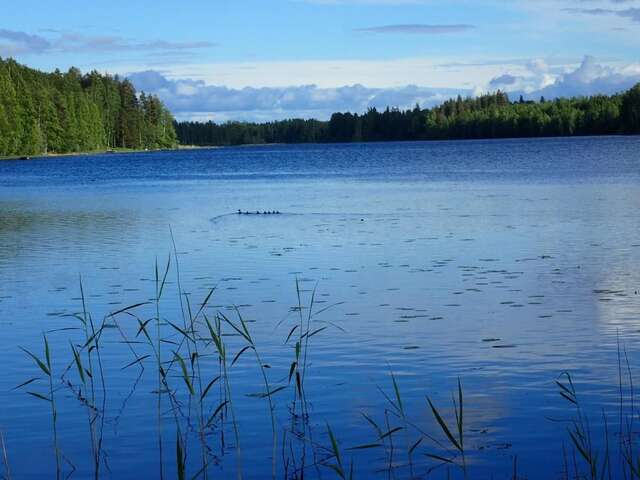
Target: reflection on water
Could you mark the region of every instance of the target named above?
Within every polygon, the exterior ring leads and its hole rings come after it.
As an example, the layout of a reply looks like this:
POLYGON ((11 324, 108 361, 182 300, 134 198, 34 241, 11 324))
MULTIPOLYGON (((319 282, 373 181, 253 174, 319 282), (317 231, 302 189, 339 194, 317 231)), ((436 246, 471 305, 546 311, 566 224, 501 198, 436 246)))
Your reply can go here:
MULTIPOLYGON (((177 245, 182 290, 195 311, 212 287, 216 289, 205 311, 210 317, 239 308, 257 342, 272 385, 286 385, 294 346, 283 344, 298 315, 296 279, 306 306, 316 285, 315 309, 332 306, 317 317, 329 327, 314 336, 305 388, 309 412, 308 432, 318 444, 329 445, 324 424, 328 421, 343 448, 371 442, 376 435, 362 413, 383 424, 391 388, 390 371, 396 376, 406 410, 425 433, 444 440, 424 398, 426 394, 452 419, 451 396, 459 376, 464 386, 469 461, 479 476, 509 475, 516 454, 520 471, 534 477, 558 476, 563 470, 562 443, 566 441, 565 426, 549 419, 567 418, 569 411, 554 382, 561 371, 570 370, 597 430, 601 424, 600 407, 617 403, 618 334, 633 366, 638 359, 640 264, 640 174, 637 138, 246 148, 139 155, 118 155, 0 163, 0 364, 0 428, 4 433, 15 478, 37 478, 55 470, 47 408, 42 401, 11 389, 37 374, 30 359, 17 350, 18 345, 41 352, 41 332, 49 332, 55 368, 62 371, 72 359, 68 339, 77 335, 78 320, 71 315, 83 311, 78 282, 81 275, 88 307, 96 320, 123 307, 155 298, 155 261, 162 269, 172 249, 170 227, 177 245), (280 210, 281 215, 236 215, 237 210, 280 210), (37 462, 28 461, 33 450, 50 453, 37 462)), ((142 472, 157 471, 157 453, 154 366, 150 360, 141 376, 137 365, 121 370, 132 361, 132 349, 145 355, 145 345, 124 342, 118 328, 107 328, 103 340, 108 389, 104 430, 104 460, 115 478, 139 478, 142 472)), ((265 478, 271 474, 271 424, 265 402, 254 395, 265 390, 256 364, 246 352, 229 370, 248 478, 265 478)), ((86 416, 70 389, 58 390, 61 450, 83 479, 93 470, 86 416)), ((235 472, 232 429, 210 435, 211 474, 235 472)), ((371 474, 387 469, 390 456, 375 448, 353 453, 356 469, 371 474)), ((170 321, 182 321, 174 264, 167 281, 162 317, 170 321)), ((289 427, 292 387, 273 396, 279 428, 289 427)), ((426 441, 416 449, 415 470, 421 475, 436 462, 423 454, 440 451, 426 441)), ((174 476, 174 432, 167 425, 167 473, 174 476)), ((129 341, 140 329, 132 318, 119 320, 129 341)), ((205 358, 203 377, 218 376, 219 365, 205 358)), ((408 477, 409 467, 398 457, 396 478, 408 477)), ((144 320, 155 316, 152 305, 135 312, 144 320)), ((174 342, 178 333, 165 323, 162 335, 174 342)), ((229 349, 235 355, 243 343, 229 336, 229 349)), ((189 472, 196 473, 199 459, 194 446, 189 472)), ((445 479, 448 471, 440 467, 432 475, 445 479)))

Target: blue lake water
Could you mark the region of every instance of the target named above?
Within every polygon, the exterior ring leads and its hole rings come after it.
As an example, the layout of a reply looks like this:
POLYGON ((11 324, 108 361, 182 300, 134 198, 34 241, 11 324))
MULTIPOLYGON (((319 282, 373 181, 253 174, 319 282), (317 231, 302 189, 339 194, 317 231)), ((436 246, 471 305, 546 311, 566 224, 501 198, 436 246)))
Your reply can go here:
MULTIPOLYGON (((429 454, 448 456, 452 450, 428 407, 427 395, 453 424, 452 396, 460 378, 464 394, 465 449, 470 478, 510 478, 516 456, 519 474, 533 478, 564 478, 563 446, 571 452, 566 421, 575 411, 554 382, 564 370, 570 372, 594 436, 595 448, 602 448, 604 407, 614 449, 619 430, 621 364, 624 409, 630 408, 631 388, 625 360, 633 373, 640 359, 640 137, 250 147, 133 154, 113 154, 0 162, 0 423, 13 479, 55 478, 50 404, 25 392, 49 393, 45 376, 19 346, 43 356, 43 332, 50 343, 62 474, 85 479, 93 475, 87 387, 82 386, 69 343, 84 344, 77 314, 82 312, 80 277, 91 318, 99 325, 109 313, 140 302, 151 301, 130 311, 155 329, 156 261, 162 274, 175 240, 180 278, 173 258, 160 305, 162 356, 173 394, 160 394, 164 476, 176 477, 176 424, 186 442, 188 479, 199 472, 204 461, 209 478, 235 478, 240 464, 243 478, 270 478, 272 471, 272 427, 261 373, 250 350, 229 364, 247 342, 226 326, 229 383, 242 451, 239 462, 229 403, 200 435, 199 414, 208 419, 225 397, 221 379, 214 383, 200 413, 199 392, 221 372, 212 345, 203 341, 195 395, 190 395, 173 352, 178 351, 191 372, 190 354, 178 330, 189 302, 195 314, 211 288, 217 288, 203 311, 211 320, 219 311, 238 324, 235 306, 247 321, 272 388, 287 387, 272 395, 277 433, 277 478, 333 478, 327 423, 337 438, 346 468, 353 461, 356 478, 462 478, 462 470, 455 465, 441 466, 429 454), (294 416, 295 382, 287 382, 299 329, 285 345, 290 329, 299 323, 298 283, 305 321, 314 288, 312 331, 327 327, 310 338, 304 386, 307 401, 304 416, 294 416), (398 383, 407 420, 397 416, 391 371, 398 383), (381 441, 364 412, 386 431, 403 427, 381 441), (236 210, 280 210, 280 215, 237 215, 236 210), (352 450, 348 448, 373 442, 382 447, 352 450), (34 377, 39 379, 18 390, 12 388, 34 377), (421 437, 410 461, 406 452, 421 437)), ((103 478, 159 478, 157 367, 134 316, 124 313, 107 319, 99 342, 106 388, 95 378, 97 421, 102 437, 100 469, 103 478)), ((199 335, 206 337, 203 317, 198 317, 199 335)))

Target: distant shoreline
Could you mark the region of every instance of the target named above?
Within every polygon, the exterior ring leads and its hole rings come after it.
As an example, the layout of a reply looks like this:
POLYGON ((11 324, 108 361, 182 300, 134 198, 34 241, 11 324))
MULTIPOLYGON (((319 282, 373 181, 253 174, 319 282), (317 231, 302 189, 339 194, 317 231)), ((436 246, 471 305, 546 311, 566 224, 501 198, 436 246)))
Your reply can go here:
POLYGON ((399 140, 364 141, 357 142, 353 141, 339 142, 294 142, 290 143, 280 142, 254 144, 250 143, 225 145, 180 145, 174 148, 152 149, 132 149, 122 148, 106 150, 41 154, 29 156, 20 156, 0 157, 0 162, 7 161, 23 161, 63 157, 121 154, 130 154, 187 151, 194 150, 208 150, 232 148, 252 148, 293 145, 339 145, 405 143, 473 142, 488 141, 539 140, 562 139, 597 138, 615 138, 640 137, 638 134, 629 134, 617 133, 619 134, 542 136, 532 137, 502 137, 443 139, 399 140))
POLYGON ((564 135, 532 136, 516 136, 494 137, 470 138, 416 139, 386 140, 333 141, 287 142, 255 143, 228 144, 220 145, 206 145, 180 146, 175 149, 167 149, 170 150, 209 149, 237 148, 242 147, 265 147, 295 145, 355 145, 401 143, 431 143, 454 142, 508 141, 511 140, 538 140, 561 139, 600 138, 615 138, 640 137, 639 133, 602 133, 604 134, 564 135))
POLYGON ((152 149, 138 149, 120 148, 103 150, 75 152, 55 153, 51 153, 31 155, 0 156, 0 161, 23 161, 39 159, 62 157, 81 156, 103 155, 118 154, 141 153, 151 153, 155 152, 189 150, 214 149, 223 147, 215 146, 180 145, 174 148, 152 149))

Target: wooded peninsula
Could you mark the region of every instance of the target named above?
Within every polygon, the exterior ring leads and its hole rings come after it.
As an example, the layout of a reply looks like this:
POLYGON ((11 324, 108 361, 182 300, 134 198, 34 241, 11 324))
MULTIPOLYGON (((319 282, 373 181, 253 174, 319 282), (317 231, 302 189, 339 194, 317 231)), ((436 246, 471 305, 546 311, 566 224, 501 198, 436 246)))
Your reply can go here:
POLYGON ((45 73, 19 64, 11 59, 4 60, 0 59, 0 156, 25 156, 100 151, 122 148, 127 149, 147 149, 174 148, 177 144, 172 115, 156 96, 137 93, 130 81, 115 76, 103 75, 95 71, 84 75, 75 67, 66 72, 45 73))
POLYGON ((138 93, 131 82, 125 78, 92 72, 83 74, 75 67, 66 72, 45 73, 22 65, 11 59, 0 59, 0 156, 28 156, 127 149, 144 150, 177 148, 178 144, 198 146, 222 146, 252 144, 436 140, 594 135, 640 134, 640 83, 620 94, 533 101, 511 100, 506 93, 500 91, 472 98, 457 97, 432 108, 423 109, 418 106, 408 110, 387 107, 383 112, 371 107, 366 113, 334 113, 328 121, 309 119, 294 119, 262 123, 238 122, 177 122, 157 96, 138 93))

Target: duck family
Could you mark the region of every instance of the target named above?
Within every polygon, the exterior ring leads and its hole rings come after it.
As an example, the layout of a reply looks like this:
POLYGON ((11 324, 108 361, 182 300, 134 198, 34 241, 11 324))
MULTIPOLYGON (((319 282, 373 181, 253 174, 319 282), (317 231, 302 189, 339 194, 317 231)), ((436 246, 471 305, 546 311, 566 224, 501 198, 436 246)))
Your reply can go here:
POLYGON ((276 210, 270 211, 257 211, 253 212, 247 211, 242 211, 241 209, 237 209, 237 214, 242 215, 240 214, 249 215, 277 215, 281 214, 281 212, 276 210))

